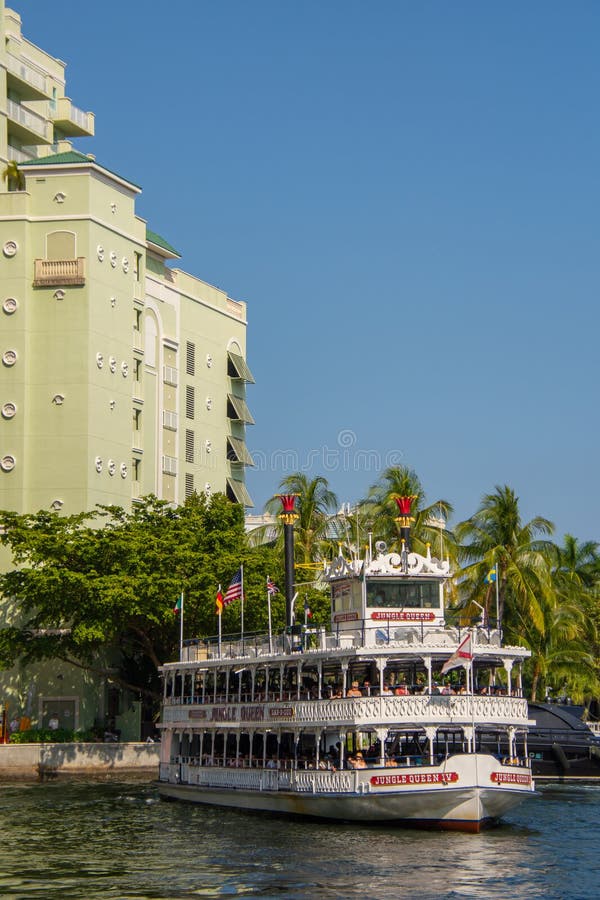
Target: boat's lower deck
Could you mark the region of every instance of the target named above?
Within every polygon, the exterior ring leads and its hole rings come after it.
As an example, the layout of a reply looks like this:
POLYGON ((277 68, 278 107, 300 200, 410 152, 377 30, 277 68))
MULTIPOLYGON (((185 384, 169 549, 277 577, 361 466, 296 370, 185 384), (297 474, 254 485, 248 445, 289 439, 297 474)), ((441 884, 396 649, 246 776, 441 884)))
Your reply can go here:
POLYGON ((533 791, 531 772, 526 766, 507 766, 488 754, 461 754, 449 758, 441 765, 398 769, 377 767, 352 771, 280 770, 263 768, 253 769, 229 769, 221 767, 181 765, 161 766, 160 794, 163 798, 269 812, 358 821, 395 821, 415 825, 474 831, 496 820, 533 791))

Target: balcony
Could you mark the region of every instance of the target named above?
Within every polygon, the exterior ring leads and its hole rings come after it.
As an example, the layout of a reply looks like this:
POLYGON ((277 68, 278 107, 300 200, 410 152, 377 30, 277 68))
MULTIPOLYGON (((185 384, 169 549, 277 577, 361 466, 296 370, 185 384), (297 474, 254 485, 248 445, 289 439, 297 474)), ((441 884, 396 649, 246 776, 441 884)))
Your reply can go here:
POLYGON ((22 143, 29 144, 52 143, 52 129, 50 123, 43 117, 12 100, 7 99, 8 128, 9 134, 14 134, 22 143))
POLYGON ((36 153, 31 151, 38 148, 29 148, 27 149, 23 148, 19 149, 8 144, 7 151, 8 160, 13 160, 18 163, 26 162, 36 158, 36 153))
POLYGON ((7 58, 7 85, 9 89, 14 89, 24 100, 49 100, 50 94, 47 84, 47 79, 45 75, 23 61, 8 53, 7 58))
POLYGON ((57 99, 56 110, 50 111, 50 115, 56 127, 66 136, 94 136, 94 114, 90 112, 85 112, 76 107, 69 98, 64 97, 57 99))
POLYGON ((77 259, 57 260, 34 259, 34 287, 55 286, 81 286, 85 285, 85 258, 75 258, 77 259))

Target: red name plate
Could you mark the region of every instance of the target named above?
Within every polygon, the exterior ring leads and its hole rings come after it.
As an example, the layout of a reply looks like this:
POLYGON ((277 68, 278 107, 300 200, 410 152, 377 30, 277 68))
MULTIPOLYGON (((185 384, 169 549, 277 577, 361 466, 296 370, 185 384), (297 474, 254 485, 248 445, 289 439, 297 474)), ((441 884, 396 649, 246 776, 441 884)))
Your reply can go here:
POLYGON ((371 619, 376 620, 403 621, 431 621, 436 618, 435 613, 422 611, 408 612, 386 612, 379 611, 371 613, 371 619))
POLYGON ((422 784, 435 784, 439 783, 443 784, 454 783, 460 779, 457 772, 446 772, 444 773, 402 773, 386 775, 379 775, 371 777, 370 783, 375 786, 419 785, 422 784))

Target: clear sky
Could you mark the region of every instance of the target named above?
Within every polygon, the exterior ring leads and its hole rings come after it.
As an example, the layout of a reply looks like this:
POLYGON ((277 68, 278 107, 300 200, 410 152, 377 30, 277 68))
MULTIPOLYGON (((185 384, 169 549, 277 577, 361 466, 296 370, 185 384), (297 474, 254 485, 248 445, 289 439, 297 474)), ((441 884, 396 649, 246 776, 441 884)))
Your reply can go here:
POLYGON ((173 0, 169 3, 106 0, 96 5, 6 1, 22 14, 24 35, 67 62, 68 92, 75 104, 96 114, 96 137, 75 144, 144 188, 136 210, 183 254, 182 267, 248 303, 248 360, 258 383, 247 394, 257 424, 248 430, 248 444, 258 463, 246 479, 258 512, 286 474, 297 469, 325 474, 342 502, 361 498, 386 464, 407 464, 419 473, 429 500, 446 497, 465 518, 497 483, 517 490, 525 518, 541 514, 556 522, 558 536, 568 531, 583 539, 598 539, 600 188, 600 5, 595 1, 367 0, 173 0))

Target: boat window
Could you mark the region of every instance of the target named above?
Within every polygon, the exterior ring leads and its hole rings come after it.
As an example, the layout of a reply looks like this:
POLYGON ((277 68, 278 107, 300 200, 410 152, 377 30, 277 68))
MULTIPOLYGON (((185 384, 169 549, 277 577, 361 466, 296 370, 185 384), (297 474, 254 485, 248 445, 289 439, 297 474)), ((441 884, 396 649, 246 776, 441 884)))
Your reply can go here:
POLYGON ((367 606, 371 608, 440 608, 440 592, 438 582, 431 582, 425 581, 415 582, 383 581, 379 580, 375 582, 367 582, 367 606))

